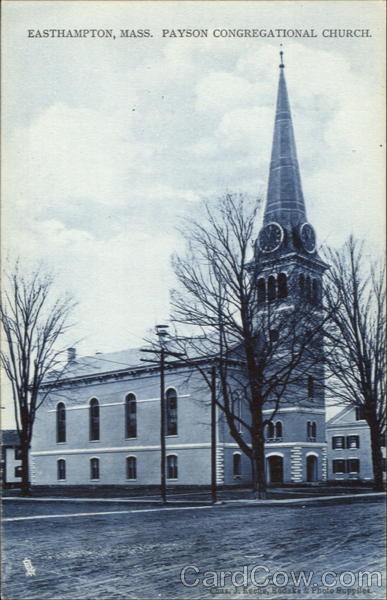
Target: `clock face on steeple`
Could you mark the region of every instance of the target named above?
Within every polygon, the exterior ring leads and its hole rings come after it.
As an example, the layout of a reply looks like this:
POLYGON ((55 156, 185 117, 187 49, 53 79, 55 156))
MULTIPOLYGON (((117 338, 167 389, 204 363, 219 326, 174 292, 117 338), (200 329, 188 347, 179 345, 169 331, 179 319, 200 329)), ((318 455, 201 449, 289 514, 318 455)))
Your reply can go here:
POLYGON ((312 226, 308 223, 303 223, 300 227, 300 238, 303 246, 305 250, 309 253, 313 253, 316 248, 316 239, 314 230, 312 226))
POLYGON ((267 253, 273 252, 278 249, 281 245, 283 241, 284 237, 284 231, 280 224, 276 222, 271 222, 264 227, 260 232, 258 238, 258 245, 261 251, 267 253))

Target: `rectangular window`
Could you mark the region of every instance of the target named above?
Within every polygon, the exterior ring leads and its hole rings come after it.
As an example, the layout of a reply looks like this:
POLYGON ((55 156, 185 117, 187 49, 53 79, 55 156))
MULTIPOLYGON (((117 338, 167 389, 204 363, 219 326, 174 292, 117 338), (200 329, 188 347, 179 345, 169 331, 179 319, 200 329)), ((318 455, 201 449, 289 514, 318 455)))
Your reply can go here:
POLYGON ((345 440, 344 436, 336 436, 332 437, 332 448, 335 449, 344 449, 345 447, 345 440))
POLYGON ((15 460, 21 460, 22 458, 22 452, 20 448, 15 448, 15 452, 14 454, 15 460))
POLYGON ((359 473, 360 471, 360 463, 359 459, 349 459, 347 462, 347 472, 350 473, 359 473))
POLYGON ((308 421, 307 426, 307 434, 309 441, 315 441, 316 439, 316 422, 314 421, 308 421))
POLYGON ((343 474, 346 472, 345 467, 345 460, 333 460, 332 463, 332 467, 333 473, 339 474, 343 474))
POLYGON ((350 449, 355 449, 360 447, 359 436, 355 435, 351 435, 353 436, 347 436, 346 445, 347 448, 350 449))
POLYGON ((22 467, 20 466, 16 466, 14 472, 14 476, 20 478, 18 477, 22 477, 22 467))

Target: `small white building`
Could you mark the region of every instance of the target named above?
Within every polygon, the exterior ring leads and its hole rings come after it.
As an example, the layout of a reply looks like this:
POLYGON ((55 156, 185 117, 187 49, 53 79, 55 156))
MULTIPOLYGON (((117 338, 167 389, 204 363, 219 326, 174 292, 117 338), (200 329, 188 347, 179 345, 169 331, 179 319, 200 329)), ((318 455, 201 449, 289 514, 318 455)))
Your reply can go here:
MULTIPOLYGON (((326 425, 328 468, 328 480, 337 482, 342 481, 373 481, 373 474, 370 433, 369 427, 364 417, 361 407, 347 406, 328 421, 326 425)), ((385 463, 385 449, 384 447, 384 465, 385 463)))

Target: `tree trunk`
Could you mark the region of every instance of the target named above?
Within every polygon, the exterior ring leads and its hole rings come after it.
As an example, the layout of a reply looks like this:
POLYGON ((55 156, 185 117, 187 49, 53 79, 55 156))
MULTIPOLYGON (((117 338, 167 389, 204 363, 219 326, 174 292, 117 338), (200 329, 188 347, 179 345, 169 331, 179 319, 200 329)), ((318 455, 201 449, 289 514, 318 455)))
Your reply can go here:
POLYGON ((30 488, 29 465, 29 446, 28 442, 22 442, 21 453, 22 479, 21 484, 21 496, 29 496, 31 492, 30 488))
POLYGON ((368 422, 370 429, 372 461, 373 466, 374 486, 375 491, 384 491, 383 474, 383 457, 381 449, 380 438, 378 424, 372 418, 368 422))
POLYGON ((262 436, 254 436, 252 452, 252 488, 254 497, 258 499, 264 499, 267 497, 266 490, 265 465, 264 444, 262 436))

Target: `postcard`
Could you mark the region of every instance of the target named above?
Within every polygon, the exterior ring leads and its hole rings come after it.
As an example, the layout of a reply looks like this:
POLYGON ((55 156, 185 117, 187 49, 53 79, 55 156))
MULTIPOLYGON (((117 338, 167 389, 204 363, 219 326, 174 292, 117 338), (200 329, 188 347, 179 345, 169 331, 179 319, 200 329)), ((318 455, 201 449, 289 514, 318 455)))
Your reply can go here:
POLYGON ((385 597, 384 545, 385 431, 381 416, 383 367, 381 338, 383 295, 374 266, 385 251, 385 3, 378 0, 82 1, 6 0, 2 8, 2 278, 2 369, 3 597, 9 600, 38 598, 79 600, 236 597, 349 599, 385 597), (374 352, 352 363, 351 323, 338 308, 349 288, 360 297, 359 330, 374 352), (350 251, 362 262, 334 292, 334 275, 350 251), (311 358, 308 336, 324 311, 325 317, 316 334, 326 354, 311 358), (367 389, 366 359, 376 374, 367 389), (366 391, 376 393, 374 411, 366 391))

